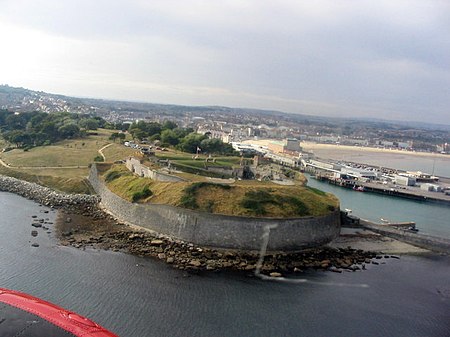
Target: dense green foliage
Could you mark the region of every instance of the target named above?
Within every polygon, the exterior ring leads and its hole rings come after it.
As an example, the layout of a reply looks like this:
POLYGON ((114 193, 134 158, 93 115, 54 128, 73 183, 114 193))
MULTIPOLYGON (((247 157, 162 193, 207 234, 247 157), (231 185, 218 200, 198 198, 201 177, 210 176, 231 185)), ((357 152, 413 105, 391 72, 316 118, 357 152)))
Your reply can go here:
POLYGON ((267 205, 271 204, 277 206, 283 207, 287 206, 295 208, 295 214, 299 216, 303 216, 310 215, 310 212, 308 208, 299 198, 292 196, 284 196, 271 194, 270 191, 264 190, 257 190, 255 191, 250 191, 245 194, 244 198, 241 203, 241 206, 247 209, 256 215, 264 215, 267 213, 265 207, 267 205))
POLYGON ((114 142, 117 140, 115 139, 119 139, 119 141, 124 141, 126 137, 127 136, 123 133, 122 133, 115 132, 110 135, 109 140, 112 140, 114 142))
POLYGON ((171 146, 188 153, 195 153, 199 152, 210 154, 237 155, 236 154, 231 145, 223 143, 220 139, 209 139, 206 135, 196 134, 192 128, 180 128, 173 122, 167 121, 162 124, 154 122, 148 122, 140 121, 129 126, 129 131, 133 138, 136 139, 142 140, 146 138, 151 141, 160 140, 161 146, 171 146))
MULTIPOLYGON (((0 131, 4 139, 20 148, 27 148, 35 146, 48 145, 61 140, 84 137, 87 130, 94 130, 101 128, 124 130, 124 124, 111 124, 99 117, 94 117, 63 112, 52 113, 34 112, 16 114, 7 110, 0 110, 0 131)), ((206 135, 196 134, 192 128, 181 128, 171 121, 166 121, 162 124, 154 122, 139 121, 130 125, 128 129, 133 138, 141 140, 145 138, 151 141, 159 140, 162 146, 169 147, 174 147, 184 152, 193 153, 201 152, 205 154, 215 154, 232 155, 236 154, 231 145, 223 143, 220 139, 209 139, 206 135)), ((115 142, 116 140, 123 141, 126 136, 121 132, 113 132, 109 139, 115 142)))
POLYGON ((77 138, 85 136, 85 130, 94 130, 105 125, 105 121, 101 118, 97 117, 89 117, 63 112, 54 113, 34 112, 16 114, 7 110, 0 110, 0 131, 4 139, 14 144, 18 147, 26 148, 34 146, 47 145, 60 140, 77 138))
POLYGON ((262 215, 266 214, 264 206, 267 203, 271 203, 276 202, 274 198, 268 191, 262 190, 255 191, 250 191, 246 193, 244 198, 241 203, 242 207, 243 207, 252 211, 257 215, 262 215))
POLYGON ((111 172, 111 170, 107 172, 104 177, 106 182, 108 183, 118 178, 122 175, 121 172, 112 170, 111 172))
POLYGON ((135 192, 132 196, 132 202, 136 202, 142 199, 144 199, 152 195, 154 193, 147 187, 149 186, 145 186, 142 190, 142 191, 135 192))
POLYGON ((196 199, 197 194, 200 189, 211 186, 216 187, 218 187, 222 189, 227 190, 232 189, 229 185, 209 183, 210 182, 198 182, 190 185, 183 190, 184 193, 180 201, 180 206, 187 208, 193 209, 197 209, 198 205, 196 199))

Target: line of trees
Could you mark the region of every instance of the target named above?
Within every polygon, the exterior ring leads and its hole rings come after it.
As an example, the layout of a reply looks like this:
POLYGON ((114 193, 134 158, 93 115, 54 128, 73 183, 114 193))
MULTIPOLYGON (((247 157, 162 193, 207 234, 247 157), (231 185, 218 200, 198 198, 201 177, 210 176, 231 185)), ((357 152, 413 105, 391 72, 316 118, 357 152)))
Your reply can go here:
POLYGON ((82 116, 65 112, 59 112, 50 114, 42 112, 15 113, 7 110, 0 110, 0 130, 1 134, 4 139, 20 148, 32 147, 35 146, 48 145, 60 140, 84 137, 87 130, 95 130, 100 127, 104 127, 105 121, 99 117, 90 117, 82 116))
POLYGON ((173 147, 181 151, 191 153, 196 153, 199 151, 210 154, 236 155, 236 153, 230 144, 227 144, 218 139, 210 139, 205 135, 195 133, 192 128, 180 128, 174 121, 167 121, 162 124, 154 122, 148 122, 140 121, 130 125, 129 132, 135 140, 136 139, 140 140, 147 139, 153 142, 160 141, 161 146, 173 147))
MULTIPOLYGON (((49 145, 60 140, 86 137, 86 131, 101 128, 124 130, 125 124, 114 124, 108 123, 100 117, 94 117, 63 112, 49 113, 39 112, 17 113, 0 109, 0 133, 4 139, 20 148, 28 148, 36 146, 49 145)), ((201 152, 211 154, 233 155, 237 154, 230 144, 223 143, 220 139, 210 139, 205 135, 195 133, 192 128, 182 128, 172 121, 167 121, 163 123, 139 121, 131 124, 127 129, 133 138, 141 140, 146 139, 153 142, 159 141, 162 146, 175 148, 184 152, 193 153, 201 152)), ((125 133, 115 132, 110 135, 110 140, 125 140, 125 133)))

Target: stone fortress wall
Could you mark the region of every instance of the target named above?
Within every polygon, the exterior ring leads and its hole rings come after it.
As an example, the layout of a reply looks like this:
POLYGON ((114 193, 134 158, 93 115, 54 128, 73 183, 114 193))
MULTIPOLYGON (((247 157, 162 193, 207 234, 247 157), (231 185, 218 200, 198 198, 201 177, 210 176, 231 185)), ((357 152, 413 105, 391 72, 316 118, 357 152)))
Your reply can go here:
POLYGON ((142 164, 139 159, 132 157, 126 159, 125 166, 132 172, 142 177, 146 177, 152 179, 156 181, 166 181, 170 182, 185 181, 183 178, 173 175, 161 172, 150 168, 142 164))
POLYGON ((168 205, 131 203, 123 199, 109 190, 98 175, 96 165, 92 164, 89 179, 92 186, 101 198, 101 206, 120 220, 154 231, 167 236, 196 244, 202 246, 247 250, 260 250, 263 240, 263 235, 270 227, 270 232, 267 249, 273 251, 293 251, 324 244, 338 236, 340 231, 340 211, 338 210, 327 215, 319 217, 305 217, 288 219, 258 218, 223 215, 200 212, 168 205))

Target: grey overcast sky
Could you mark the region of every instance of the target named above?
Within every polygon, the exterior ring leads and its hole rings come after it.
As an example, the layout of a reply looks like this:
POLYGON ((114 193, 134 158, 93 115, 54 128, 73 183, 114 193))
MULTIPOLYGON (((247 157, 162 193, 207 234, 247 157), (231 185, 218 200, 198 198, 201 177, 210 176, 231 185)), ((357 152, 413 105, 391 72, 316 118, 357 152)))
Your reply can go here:
POLYGON ((0 83, 69 95, 191 105, 220 105, 281 110, 288 112, 332 116, 353 116, 411 120, 450 124, 450 0, 372 0, 311 1, 307 0, 248 1, 222 0, 0 0, 0 83))

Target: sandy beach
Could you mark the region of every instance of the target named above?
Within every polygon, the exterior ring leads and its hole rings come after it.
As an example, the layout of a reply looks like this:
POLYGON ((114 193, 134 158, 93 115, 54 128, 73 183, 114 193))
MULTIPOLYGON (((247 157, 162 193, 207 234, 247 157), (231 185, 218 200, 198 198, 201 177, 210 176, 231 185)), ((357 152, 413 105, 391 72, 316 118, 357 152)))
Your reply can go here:
MULTIPOLYGON (((344 152, 351 152, 355 154, 359 152, 364 153, 377 153, 392 154, 412 156, 420 157, 441 158, 450 160, 450 155, 448 155, 437 153, 420 152, 394 149, 367 147, 345 145, 329 144, 323 144, 311 142, 306 142, 302 141, 300 145, 305 151, 312 152, 318 151, 323 152, 327 151, 332 152, 337 152, 335 151, 344 152)), ((242 143, 261 145, 259 146, 266 146, 274 140, 270 139, 260 139, 258 140, 247 140, 242 143)))
MULTIPOLYGON (((450 155, 436 153, 416 152, 403 150, 353 146, 332 144, 320 144, 312 142, 301 142, 300 144, 304 152, 310 152, 317 158, 351 162, 371 165, 377 167, 377 166, 398 169, 408 171, 419 171, 436 175, 440 177, 450 177, 450 155)), ((262 146, 266 146, 274 140, 266 139, 248 140, 243 143, 254 144, 262 146)))
POLYGON ((394 154, 421 157, 440 158, 449 159, 450 161, 450 156, 448 155, 437 153, 420 152, 394 149, 379 148, 369 147, 351 146, 347 145, 327 144, 321 144, 310 142, 301 142, 302 148, 307 151, 323 150, 336 151, 349 151, 354 152, 375 153, 394 154))

